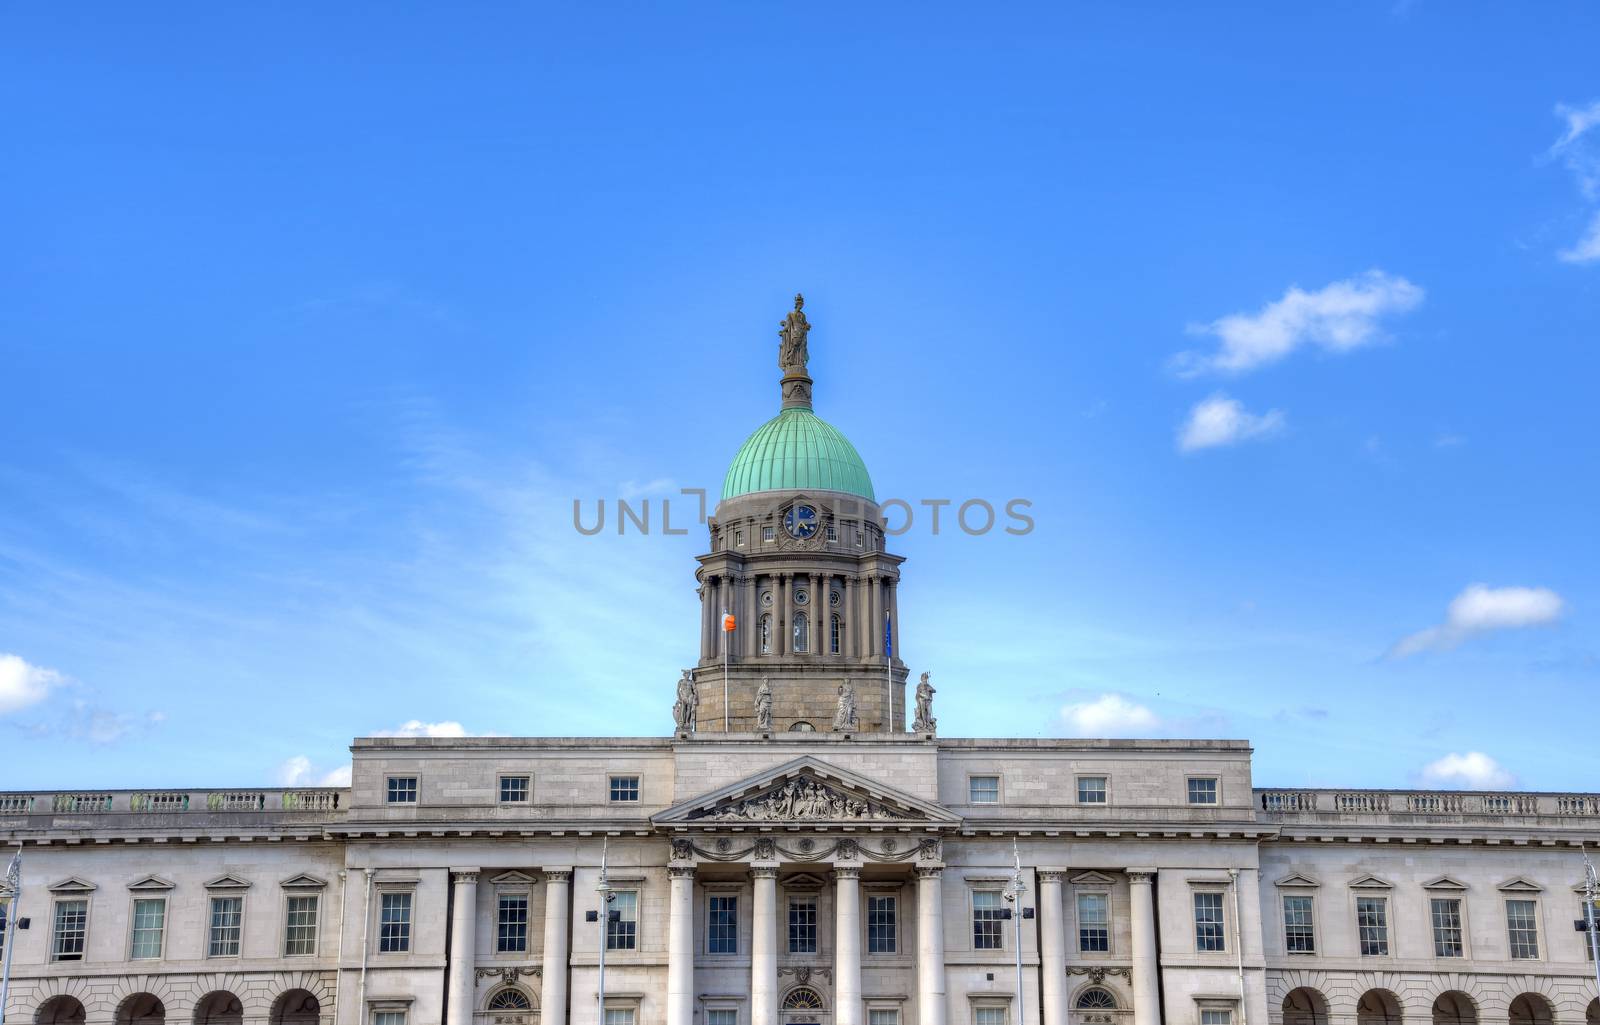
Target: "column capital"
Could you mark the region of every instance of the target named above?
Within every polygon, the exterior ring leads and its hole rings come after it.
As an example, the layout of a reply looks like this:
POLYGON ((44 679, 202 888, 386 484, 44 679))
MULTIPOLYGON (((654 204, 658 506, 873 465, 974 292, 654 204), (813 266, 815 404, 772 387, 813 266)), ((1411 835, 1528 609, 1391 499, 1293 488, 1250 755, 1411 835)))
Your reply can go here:
POLYGON ((860 875, 861 869, 861 865, 854 865, 834 864, 833 873, 836 879, 858 879, 860 875))
POLYGON ((1132 884, 1141 885, 1150 885, 1154 880, 1158 870, 1154 868, 1138 867, 1140 868, 1128 868, 1124 870, 1132 884))
POLYGON ((764 863, 752 863, 751 868, 752 876, 756 878, 777 878, 779 871, 779 866, 775 863, 768 864, 764 863))
POLYGON ((940 879, 945 866, 941 864, 917 864, 915 868, 917 876, 924 879, 940 879))
POLYGON ((480 873, 480 869, 476 868, 450 868, 450 874, 453 882, 460 884, 477 884, 480 873))
POLYGON ((1041 883, 1062 883, 1070 873, 1069 869, 1061 867, 1053 867, 1047 868, 1042 867, 1035 869, 1041 883))
POLYGON ((668 871, 669 877, 675 879, 688 879, 692 880, 695 877, 696 869, 695 865, 668 865, 668 871))
POLYGON ((570 881, 573 874, 573 869, 569 868, 553 868, 548 867, 540 869, 547 883, 565 883, 570 881))

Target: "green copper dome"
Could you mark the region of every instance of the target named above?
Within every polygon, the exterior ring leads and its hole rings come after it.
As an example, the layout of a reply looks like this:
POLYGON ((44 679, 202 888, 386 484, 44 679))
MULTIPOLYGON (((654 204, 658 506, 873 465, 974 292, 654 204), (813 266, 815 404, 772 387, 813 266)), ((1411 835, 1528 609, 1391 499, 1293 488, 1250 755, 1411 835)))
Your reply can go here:
POLYGON ((875 500, 871 479, 862 458, 843 434, 806 407, 788 407, 756 430, 741 447, 727 472, 721 494, 723 500, 751 493, 777 490, 792 491, 837 491, 875 500))

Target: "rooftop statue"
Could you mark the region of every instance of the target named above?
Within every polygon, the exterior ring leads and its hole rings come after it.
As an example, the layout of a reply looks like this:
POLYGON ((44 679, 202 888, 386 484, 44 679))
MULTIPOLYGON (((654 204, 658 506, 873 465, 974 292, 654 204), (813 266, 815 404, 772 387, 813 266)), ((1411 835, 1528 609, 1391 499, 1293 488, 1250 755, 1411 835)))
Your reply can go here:
POLYGON ((755 708, 756 730, 760 732, 770 732, 772 728, 772 693, 767 678, 763 677, 755 697, 755 708))
POLYGON ((672 712, 678 733, 692 733, 696 730, 698 698, 697 687, 691 676, 691 671, 685 668, 677 684, 677 693, 672 712))
POLYGON ((852 681, 846 677, 838 688, 838 700, 833 725, 834 732, 855 732, 858 728, 856 699, 852 681))
POLYGON ((911 731, 918 733, 932 733, 936 731, 937 720, 932 713, 932 699, 936 692, 929 682, 930 672, 922 672, 915 694, 915 719, 911 731))
POLYGON ((794 310, 787 315, 780 328, 779 366, 787 373, 794 371, 804 374, 808 360, 807 336, 810 326, 803 312, 804 299, 802 294, 797 294, 794 301, 794 310))

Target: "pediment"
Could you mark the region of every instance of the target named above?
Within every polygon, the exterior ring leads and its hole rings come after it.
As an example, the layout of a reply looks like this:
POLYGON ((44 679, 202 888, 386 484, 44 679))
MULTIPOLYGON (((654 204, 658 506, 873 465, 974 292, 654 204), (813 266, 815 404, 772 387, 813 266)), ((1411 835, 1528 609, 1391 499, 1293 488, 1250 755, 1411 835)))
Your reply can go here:
POLYGON ((678 804, 653 817, 654 823, 672 825, 761 822, 851 823, 872 822, 959 825, 960 818, 938 805, 883 785, 857 773, 827 763, 810 756, 804 756, 678 804))
POLYGON ((1522 876, 1516 876, 1499 884, 1497 889, 1504 892, 1533 893, 1540 893, 1544 888, 1522 876))
POLYGON ((533 876, 514 870, 501 873, 489 879, 489 883, 498 886, 530 886, 537 882, 533 876))
POLYGON ((302 873, 284 880, 279 884, 284 889, 317 889, 324 888, 327 884, 326 880, 307 874, 302 873))
POLYGON ((138 891, 168 891, 174 888, 174 883, 161 877, 153 875, 147 875, 128 885, 128 889, 138 891))
POLYGON ((1352 881, 1349 885, 1351 888, 1368 889, 1393 889, 1392 883, 1375 875, 1365 874, 1352 881))
POLYGON ((1422 884, 1422 888, 1432 890, 1449 890, 1464 891, 1468 889, 1467 885, 1449 876, 1440 876, 1422 884))
POLYGON ((1316 880, 1301 873, 1296 872, 1275 881, 1275 886, 1282 888, 1311 887, 1317 887, 1321 884, 1316 880))
POLYGON ((821 890, 827 886, 827 880, 822 876, 812 873, 801 872, 784 877, 781 881, 782 885, 786 890, 797 891, 806 891, 821 890))
POLYGON ((1112 886, 1117 881, 1112 877, 1093 870, 1078 873, 1070 877, 1069 882, 1074 885, 1087 886, 1112 886))
POLYGON ((230 873, 215 878, 203 884, 207 890, 225 890, 246 889, 253 885, 248 881, 240 878, 230 873))
POLYGON ((48 886, 48 890, 54 893, 88 893, 97 889, 97 885, 74 875, 48 886))

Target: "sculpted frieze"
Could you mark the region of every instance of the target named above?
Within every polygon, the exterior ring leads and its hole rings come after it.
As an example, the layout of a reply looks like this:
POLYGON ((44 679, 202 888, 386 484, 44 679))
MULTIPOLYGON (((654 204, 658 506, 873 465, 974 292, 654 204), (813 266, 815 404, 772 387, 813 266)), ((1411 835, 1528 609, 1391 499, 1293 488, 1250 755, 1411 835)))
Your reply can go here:
POLYGON ((692 814, 691 818, 727 821, 862 820, 904 819, 912 817, 880 802, 839 791, 811 777, 800 776, 762 794, 692 814))

